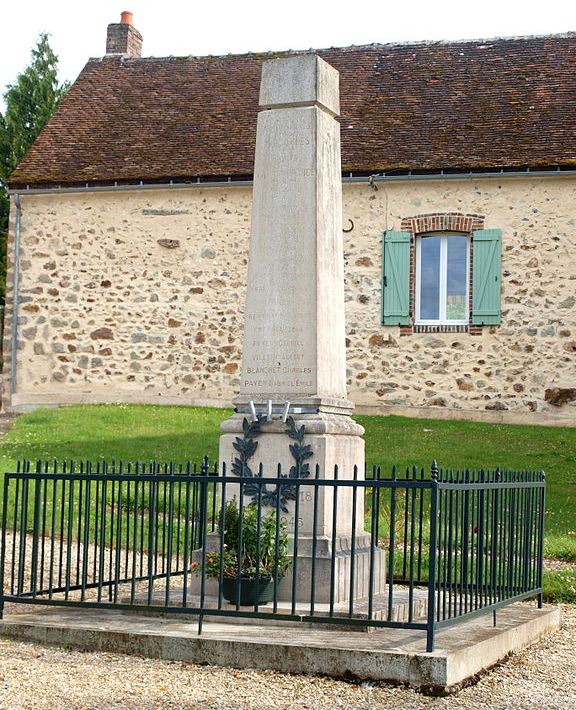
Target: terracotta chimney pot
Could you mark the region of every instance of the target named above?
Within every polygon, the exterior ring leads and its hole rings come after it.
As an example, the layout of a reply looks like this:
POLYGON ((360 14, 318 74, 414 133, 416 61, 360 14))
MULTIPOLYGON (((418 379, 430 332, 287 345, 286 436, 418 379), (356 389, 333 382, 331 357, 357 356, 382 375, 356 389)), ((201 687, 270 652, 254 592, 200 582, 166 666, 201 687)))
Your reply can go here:
POLYGON ((132 25, 133 13, 128 11, 123 11, 121 14, 121 21, 120 19, 121 24, 125 24, 132 25))

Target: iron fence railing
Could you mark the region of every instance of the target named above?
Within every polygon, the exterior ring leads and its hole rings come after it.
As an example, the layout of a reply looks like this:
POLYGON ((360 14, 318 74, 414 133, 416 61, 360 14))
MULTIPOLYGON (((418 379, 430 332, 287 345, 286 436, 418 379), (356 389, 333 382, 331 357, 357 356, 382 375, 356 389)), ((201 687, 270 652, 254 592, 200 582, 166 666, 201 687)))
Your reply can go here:
POLYGON ((205 461, 199 466, 166 464, 23 462, 4 476, 0 560, 0 617, 5 602, 112 608, 155 607, 158 611, 198 615, 200 633, 204 618, 247 617, 363 627, 400 627, 426 631, 428 652, 432 650, 437 629, 492 611, 511 602, 536 596, 541 606, 545 485, 543 472, 463 471, 408 469, 400 476, 395 468, 387 478, 377 466, 365 474, 335 470, 325 479, 318 468, 307 478, 288 478, 279 466, 274 476, 234 476, 205 461))

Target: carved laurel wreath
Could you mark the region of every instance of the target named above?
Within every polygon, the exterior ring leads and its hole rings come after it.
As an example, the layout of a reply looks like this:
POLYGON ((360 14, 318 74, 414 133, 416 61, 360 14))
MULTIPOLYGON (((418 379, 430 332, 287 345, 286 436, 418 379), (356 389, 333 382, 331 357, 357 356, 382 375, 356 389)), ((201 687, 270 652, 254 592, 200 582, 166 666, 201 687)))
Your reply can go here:
MULTIPOLYGON (((254 439, 261 434, 261 425, 263 417, 258 416, 256 421, 248 422, 247 418, 243 418, 243 437, 236 437, 233 447, 239 453, 239 457, 234 458, 231 469, 233 474, 246 478, 258 478, 260 474, 254 474, 248 463, 256 451, 259 443, 254 439)), ((286 434, 296 442, 289 445, 289 449, 295 462, 291 467, 288 474, 279 473, 279 477, 291 480, 310 477, 310 465, 305 461, 313 456, 311 445, 303 444, 305 433, 305 426, 297 427, 294 418, 290 416, 286 422, 286 434)), ((295 501, 297 496, 297 485, 288 483, 270 488, 265 485, 259 485, 255 482, 245 481, 244 486, 244 494, 252 497, 252 501, 257 503, 261 491, 261 504, 274 507, 278 506, 283 512, 288 513, 288 501, 295 501)))

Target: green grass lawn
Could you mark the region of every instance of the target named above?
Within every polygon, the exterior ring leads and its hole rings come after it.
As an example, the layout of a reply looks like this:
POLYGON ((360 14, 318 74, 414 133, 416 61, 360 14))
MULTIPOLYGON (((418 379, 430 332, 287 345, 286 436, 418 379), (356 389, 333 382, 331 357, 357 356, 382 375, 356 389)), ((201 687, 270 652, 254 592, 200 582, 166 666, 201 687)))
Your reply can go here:
POLYGON ((414 464, 427 466, 434 458, 442 468, 466 468, 475 469, 488 468, 545 470, 547 479, 546 555, 576 561, 576 428, 494 424, 394 417, 359 416, 355 418, 366 428, 366 457, 369 464, 380 464, 386 468, 395 464, 402 467, 414 464))
MULTIPOLYGON (((497 468, 545 470, 547 475, 546 555, 576 562, 576 428, 524 426, 397 417, 357 416, 357 420, 366 428, 366 457, 368 465, 379 465, 385 473, 395 465, 401 469, 413 465, 429 467, 434 458, 442 468, 497 468)), ((17 459, 48 459, 149 461, 200 462, 204 454, 214 461, 217 456, 220 423, 230 415, 231 410, 166 406, 120 405, 75 406, 38 410, 19 417, 0 445, 0 472, 13 470, 17 459)), ((576 598, 576 578, 563 572, 548 574, 548 584, 554 583, 558 598, 576 598)))

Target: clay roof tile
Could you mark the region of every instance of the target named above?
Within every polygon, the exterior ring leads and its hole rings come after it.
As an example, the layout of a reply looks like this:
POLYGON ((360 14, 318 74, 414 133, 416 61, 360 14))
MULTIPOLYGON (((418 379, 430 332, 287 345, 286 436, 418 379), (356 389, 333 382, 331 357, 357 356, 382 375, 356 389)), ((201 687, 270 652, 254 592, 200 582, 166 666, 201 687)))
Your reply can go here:
MULTIPOLYGON (((342 170, 369 173, 395 169, 406 170, 477 169, 576 165, 576 33, 555 36, 467 41, 364 46, 316 51, 341 72, 342 170)), ((179 180, 221 176, 248 176, 252 174, 261 64, 272 56, 289 56, 289 52, 203 57, 134 58, 108 57, 89 61, 62 103, 11 178, 11 186, 31 185, 179 180)))

